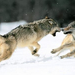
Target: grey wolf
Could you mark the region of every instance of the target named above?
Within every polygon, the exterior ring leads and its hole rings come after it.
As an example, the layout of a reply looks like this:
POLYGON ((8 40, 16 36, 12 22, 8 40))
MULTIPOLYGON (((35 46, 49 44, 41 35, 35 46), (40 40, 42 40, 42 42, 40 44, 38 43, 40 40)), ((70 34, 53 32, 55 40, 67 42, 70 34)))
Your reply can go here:
POLYGON ((59 51, 58 55, 64 50, 69 49, 71 51, 65 55, 62 55, 61 58, 70 57, 71 56, 75 56, 75 21, 74 21, 72 22, 68 25, 68 26, 63 29, 64 34, 68 34, 67 35, 64 39, 60 47, 57 48, 52 50, 51 53, 55 53, 59 51))
POLYGON ((42 19, 37 21, 31 22, 27 24, 23 25, 21 25, 12 30, 6 34, 2 35, 0 35, 0 61, 4 60, 10 57, 14 51, 17 47, 28 47, 30 50, 32 54, 32 55, 37 56, 39 56, 37 53, 40 48, 40 44, 39 46, 38 41, 39 41, 45 36, 48 34, 53 34, 51 35, 56 36, 56 32, 60 32, 61 30, 58 26, 58 25, 54 20, 46 18, 47 19, 42 19), (34 48, 35 46, 35 50, 34 48))

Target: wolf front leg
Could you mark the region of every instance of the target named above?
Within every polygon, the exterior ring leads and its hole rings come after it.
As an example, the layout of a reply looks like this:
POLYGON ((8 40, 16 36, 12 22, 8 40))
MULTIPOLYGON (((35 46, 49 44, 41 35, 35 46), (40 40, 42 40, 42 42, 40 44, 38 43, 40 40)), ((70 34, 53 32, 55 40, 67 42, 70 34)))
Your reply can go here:
POLYGON ((61 58, 62 59, 66 57, 71 57, 69 56, 75 55, 75 48, 74 50, 66 54, 67 55, 60 56, 61 58))
POLYGON ((64 50, 64 46, 64 45, 57 48, 52 50, 51 53, 53 54, 57 52, 62 50, 63 48, 64 50))
POLYGON ((32 55, 36 56, 40 56, 37 54, 36 54, 40 48, 40 46, 37 42, 33 42, 31 45, 35 47, 36 47, 36 49, 32 51, 32 55))
POLYGON ((28 46, 28 47, 31 52, 32 53, 34 49, 33 46, 28 46))
POLYGON ((66 44, 61 46, 57 48, 52 50, 51 53, 55 53, 62 50, 67 49, 69 49, 75 46, 75 42, 71 42, 73 43, 66 44))

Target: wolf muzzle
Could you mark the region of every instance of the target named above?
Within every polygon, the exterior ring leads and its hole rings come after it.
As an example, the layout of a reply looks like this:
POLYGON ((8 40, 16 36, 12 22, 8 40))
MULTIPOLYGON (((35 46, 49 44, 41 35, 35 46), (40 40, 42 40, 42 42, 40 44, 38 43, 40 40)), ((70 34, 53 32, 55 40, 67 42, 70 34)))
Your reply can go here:
POLYGON ((72 34, 72 31, 64 31, 64 34, 72 34))
POLYGON ((61 28, 61 32, 62 30, 64 34, 72 34, 72 31, 71 30, 65 31, 64 28, 61 28))

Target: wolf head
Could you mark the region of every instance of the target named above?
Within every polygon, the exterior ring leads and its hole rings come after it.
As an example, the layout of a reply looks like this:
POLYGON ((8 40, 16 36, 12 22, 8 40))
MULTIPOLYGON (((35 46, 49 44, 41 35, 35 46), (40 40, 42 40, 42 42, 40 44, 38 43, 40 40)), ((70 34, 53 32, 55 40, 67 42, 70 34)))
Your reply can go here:
POLYGON ((62 31, 65 33, 63 34, 75 34, 75 21, 74 21, 69 24, 67 25, 69 26, 65 27, 62 31))
POLYGON ((56 32, 60 32, 61 30, 61 29, 56 22, 52 19, 46 18, 47 19, 49 24, 51 27, 50 35, 51 34, 54 36, 56 36, 56 32))

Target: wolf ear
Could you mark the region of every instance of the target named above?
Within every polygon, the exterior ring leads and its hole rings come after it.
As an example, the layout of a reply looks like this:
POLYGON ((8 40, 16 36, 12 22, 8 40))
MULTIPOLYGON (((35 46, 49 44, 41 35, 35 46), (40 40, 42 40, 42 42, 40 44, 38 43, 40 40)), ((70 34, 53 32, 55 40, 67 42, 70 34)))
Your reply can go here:
POLYGON ((49 19, 48 15, 47 17, 46 15, 45 19, 49 19))
POLYGON ((54 23, 51 21, 49 21, 50 25, 52 25, 54 23))

